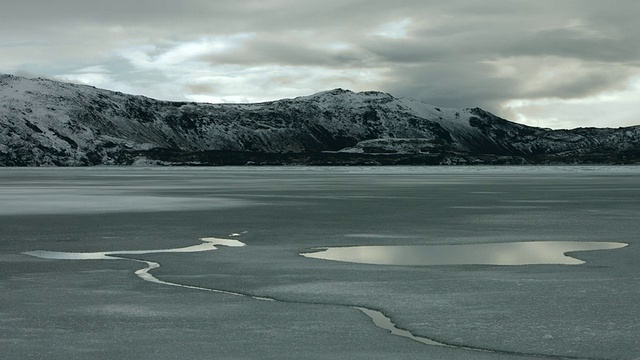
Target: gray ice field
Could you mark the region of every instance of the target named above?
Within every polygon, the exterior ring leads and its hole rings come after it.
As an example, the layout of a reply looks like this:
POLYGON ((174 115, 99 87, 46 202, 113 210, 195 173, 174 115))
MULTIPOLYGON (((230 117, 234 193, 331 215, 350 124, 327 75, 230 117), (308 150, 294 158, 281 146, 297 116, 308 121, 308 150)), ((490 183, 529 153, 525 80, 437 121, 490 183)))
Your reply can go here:
POLYGON ((639 359, 640 348, 640 167, 545 167, 223 168, 172 168, 0 169, 0 359, 19 359, 517 359, 532 358, 639 359), (351 261, 373 247, 376 254, 395 254, 394 260, 351 261), (309 256, 346 251, 347 258, 328 260, 309 256), (522 262, 504 248, 528 259, 535 254, 535 263, 522 262), (420 263, 430 257, 440 264, 420 263))

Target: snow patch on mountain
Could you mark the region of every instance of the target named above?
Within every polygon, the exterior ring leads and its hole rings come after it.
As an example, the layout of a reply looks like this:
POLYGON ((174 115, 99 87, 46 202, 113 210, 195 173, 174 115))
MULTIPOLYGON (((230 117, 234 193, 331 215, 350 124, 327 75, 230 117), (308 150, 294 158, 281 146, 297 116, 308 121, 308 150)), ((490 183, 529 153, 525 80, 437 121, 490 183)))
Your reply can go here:
POLYGON ((381 155, 388 162, 395 155, 409 155, 402 158, 405 163, 498 162, 518 158, 524 162, 632 162, 639 158, 640 128, 553 130, 530 127, 510 122, 478 108, 458 109, 440 108, 409 98, 396 98, 384 92, 370 91, 356 93, 348 90, 336 89, 297 98, 253 104, 209 104, 161 101, 104 90, 88 86, 0 74, 0 165, 55 165, 215 163, 255 162, 265 158, 276 164, 285 161, 306 162, 309 154, 316 154, 312 163, 323 163, 324 152, 328 163, 373 162, 370 156, 381 155))

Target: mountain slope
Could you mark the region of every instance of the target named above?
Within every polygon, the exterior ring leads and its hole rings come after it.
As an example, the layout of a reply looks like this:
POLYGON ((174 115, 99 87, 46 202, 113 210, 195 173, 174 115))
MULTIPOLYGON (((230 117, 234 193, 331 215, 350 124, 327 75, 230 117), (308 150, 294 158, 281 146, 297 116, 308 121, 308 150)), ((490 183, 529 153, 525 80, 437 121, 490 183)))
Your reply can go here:
POLYGON ((174 164, 240 164, 247 163, 356 164, 514 163, 585 163, 637 162, 640 158, 640 128, 552 130, 529 127, 504 120, 480 109, 441 109, 411 99, 397 98, 382 92, 354 92, 338 89, 298 98, 255 104, 205 104, 161 101, 83 86, 40 79, 30 79, 0 74, 0 165, 17 166, 169 163, 174 164))

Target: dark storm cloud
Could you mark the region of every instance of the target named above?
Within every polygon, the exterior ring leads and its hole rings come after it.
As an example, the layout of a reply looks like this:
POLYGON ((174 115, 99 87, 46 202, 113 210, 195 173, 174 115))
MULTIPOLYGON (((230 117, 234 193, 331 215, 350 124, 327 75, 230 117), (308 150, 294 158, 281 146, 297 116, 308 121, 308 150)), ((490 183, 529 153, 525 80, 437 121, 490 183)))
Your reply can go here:
POLYGON ((489 65, 480 63, 462 64, 455 62, 437 63, 405 66, 392 71, 388 84, 389 90, 393 94, 421 99, 431 104, 446 107, 471 107, 480 106, 492 110, 497 109, 505 94, 514 93, 517 89, 517 84, 506 79, 478 75, 488 73, 492 71, 489 65))
POLYGON ((577 99, 624 90, 640 74, 640 21, 640 2, 629 0, 610 2, 591 0, 552 0, 531 1, 509 0, 400 0, 393 2, 382 0, 298 0, 215 0, 127 0, 97 1, 93 0, 21 1, 2 0, 0 15, 0 70, 54 75, 67 66, 67 77, 80 81, 91 79, 117 79, 132 86, 138 81, 153 89, 152 78, 176 83, 154 85, 159 90, 150 95, 174 97, 211 91, 219 98, 232 89, 236 97, 243 93, 247 99, 259 99, 271 85, 272 96, 300 95, 339 86, 373 87, 402 96, 409 96, 442 106, 482 106, 499 113, 504 105, 515 99, 577 99), (78 75, 76 69, 105 64, 119 64, 108 77, 86 72, 78 75))
POLYGON ((563 28, 542 31, 522 38, 511 46, 499 52, 507 55, 514 54, 529 55, 533 56, 550 55, 582 59, 586 61, 597 61, 618 63, 637 62, 640 57, 640 47, 634 46, 630 46, 631 38, 613 38, 583 33, 578 30, 563 28))
POLYGON ((309 44, 307 39, 295 39, 295 37, 285 35, 281 37, 260 36, 244 43, 239 48, 224 53, 204 56, 200 59, 219 64, 241 64, 248 65, 271 64, 297 66, 314 66, 345 67, 368 66, 368 54, 355 49, 342 48, 331 44, 317 45, 309 44))

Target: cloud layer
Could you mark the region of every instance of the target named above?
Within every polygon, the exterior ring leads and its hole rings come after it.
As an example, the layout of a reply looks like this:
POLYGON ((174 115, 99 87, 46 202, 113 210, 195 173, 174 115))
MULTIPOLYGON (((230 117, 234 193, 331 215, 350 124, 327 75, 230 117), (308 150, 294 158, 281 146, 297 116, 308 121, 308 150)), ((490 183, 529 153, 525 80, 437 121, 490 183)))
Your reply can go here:
POLYGON ((25 0, 3 4, 0 19, 0 72, 51 77, 164 99, 224 102, 258 101, 303 95, 336 87, 386 91, 398 96, 410 96, 439 106, 460 107, 479 106, 515 121, 549 127, 640 125, 640 24, 635 17, 640 13, 640 3, 634 0, 618 0, 614 3, 591 0, 544 0, 532 2, 513 0, 486 0, 428 1, 336 0, 314 1, 264 0, 260 1, 150 0, 125 1, 61 0, 51 2, 25 0))

